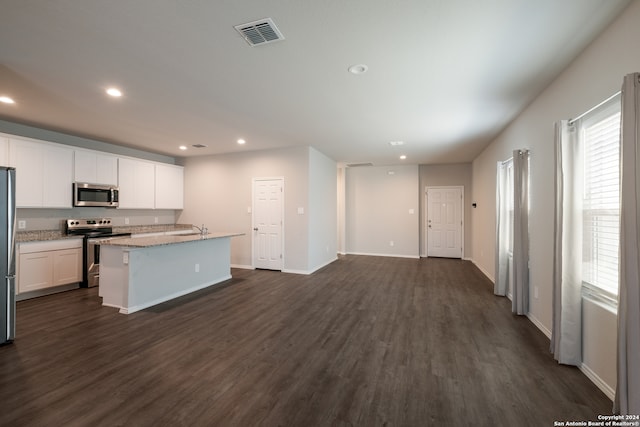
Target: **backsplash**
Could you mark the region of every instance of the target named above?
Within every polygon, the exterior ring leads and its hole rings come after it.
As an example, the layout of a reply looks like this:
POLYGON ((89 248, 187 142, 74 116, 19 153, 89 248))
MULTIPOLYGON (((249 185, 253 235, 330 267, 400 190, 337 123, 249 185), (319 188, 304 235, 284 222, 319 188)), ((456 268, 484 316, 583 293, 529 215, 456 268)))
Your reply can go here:
POLYGON ((64 231, 66 219, 75 218, 112 218, 113 227, 138 226, 173 225, 176 221, 176 211, 172 210, 145 210, 115 209, 92 207, 78 207, 70 209, 32 209, 20 208, 16 210, 17 228, 20 221, 25 221, 25 229, 16 228, 18 232, 48 230, 64 231))

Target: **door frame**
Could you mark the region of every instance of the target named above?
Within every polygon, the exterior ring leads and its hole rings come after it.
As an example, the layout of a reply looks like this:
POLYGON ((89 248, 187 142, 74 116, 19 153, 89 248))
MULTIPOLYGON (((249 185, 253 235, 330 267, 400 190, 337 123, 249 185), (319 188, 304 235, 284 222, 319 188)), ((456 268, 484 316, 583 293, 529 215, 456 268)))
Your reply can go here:
POLYGON ((255 235, 254 230, 255 226, 254 222, 255 214, 254 216, 255 208, 255 183, 258 181, 270 181, 279 180, 282 186, 281 209, 281 219, 282 223, 281 232, 281 242, 280 242, 282 250, 281 269, 280 271, 284 271, 285 253, 285 213, 284 209, 285 203, 285 181, 284 176, 278 176, 274 177, 253 177, 251 185, 251 262, 251 266, 255 271, 255 235))
POLYGON ((465 259, 465 248, 464 244, 465 240, 465 215, 464 217, 465 209, 464 197, 465 193, 463 184, 458 186, 425 186, 424 195, 424 211, 423 226, 424 230, 423 243, 423 257, 428 257, 428 189, 459 189, 461 193, 461 213, 460 211, 461 219, 461 259, 465 259))

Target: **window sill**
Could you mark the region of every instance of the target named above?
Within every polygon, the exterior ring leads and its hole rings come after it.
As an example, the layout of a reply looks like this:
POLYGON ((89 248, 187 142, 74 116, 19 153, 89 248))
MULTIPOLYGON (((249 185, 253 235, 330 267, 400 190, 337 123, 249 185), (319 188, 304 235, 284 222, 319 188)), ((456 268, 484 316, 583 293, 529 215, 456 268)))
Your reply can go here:
POLYGON ((617 307, 618 309, 617 299, 615 299, 610 296, 606 295, 601 291, 599 289, 595 289, 590 286, 583 284, 582 291, 582 298, 608 311, 617 316, 617 307))

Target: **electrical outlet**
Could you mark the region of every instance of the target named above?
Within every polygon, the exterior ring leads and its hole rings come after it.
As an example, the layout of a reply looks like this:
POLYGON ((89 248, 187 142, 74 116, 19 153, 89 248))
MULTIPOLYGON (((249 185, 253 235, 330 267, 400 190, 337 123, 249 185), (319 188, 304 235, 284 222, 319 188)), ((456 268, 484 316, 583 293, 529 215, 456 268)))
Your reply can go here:
POLYGON ((154 223, 157 224, 158 224, 158 217, 154 217, 154 223))
POLYGON ((199 264, 195 264, 195 271, 197 274, 200 270, 200 268, 199 264))
POLYGON ((26 221, 24 220, 19 220, 18 223, 18 229, 25 229, 26 227, 26 221))
POLYGON ((124 220, 125 225, 129 225, 129 218, 127 217, 125 217, 124 220))
POLYGON ((394 242, 392 239, 389 243, 389 244, 392 248, 394 246, 394 242))

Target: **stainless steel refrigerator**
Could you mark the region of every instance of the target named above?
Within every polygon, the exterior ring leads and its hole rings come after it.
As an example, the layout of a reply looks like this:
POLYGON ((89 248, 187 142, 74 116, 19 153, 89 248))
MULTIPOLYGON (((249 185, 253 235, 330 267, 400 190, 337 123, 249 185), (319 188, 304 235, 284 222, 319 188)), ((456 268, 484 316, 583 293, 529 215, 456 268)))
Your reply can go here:
POLYGON ((0 167, 0 262, 0 315, 0 345, 12 342, 15 336, 15 214, 15 168, 0 167))

